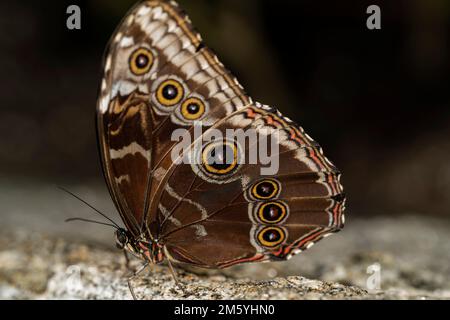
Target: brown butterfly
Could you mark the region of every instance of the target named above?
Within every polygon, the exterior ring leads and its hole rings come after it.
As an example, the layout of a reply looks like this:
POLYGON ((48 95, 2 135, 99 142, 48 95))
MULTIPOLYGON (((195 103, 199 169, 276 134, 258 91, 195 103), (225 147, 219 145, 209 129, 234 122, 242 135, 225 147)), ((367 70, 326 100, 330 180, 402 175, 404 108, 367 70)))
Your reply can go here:
POLYGON ((104 172, 111 196, 126 226, 126 230, 119 229, 116 234, 118 247, 125 249, 149 263, 159 263, 166 259, 170 262, 184 263, 203 268, 225 268, 239 263, 286 260, 343 227, 345 198, 340 181, 340 173, 323 154, 321 148, 300 127, 273 108, 253 102, 238 82, 204 43, 187 16, 174 1, 144 1, 131 10, 112 37, 105 59, 104 74, 97 109, 98 134, 104 172), (242 164, 236 160, 242 149, 254 150, 255 144, 245 142, 243 146, 234 141, 219 140, 201 145, 199 151, 200 163, 181 163, 172 157, 172 151, 180 142, 172 140, 172 132, 183 128, 194 140, 195 123, 201 122, 204 138, 213 130, 223 132, 229 129, 255 130, 276 138, 276 154, 270 155, 279 159, 280 166, 277 174, 261 175, 262 162, 242 164), (235 155, 230 162, 224 163, 206 161, 215 151, 211 150, 224 150, 235 155))

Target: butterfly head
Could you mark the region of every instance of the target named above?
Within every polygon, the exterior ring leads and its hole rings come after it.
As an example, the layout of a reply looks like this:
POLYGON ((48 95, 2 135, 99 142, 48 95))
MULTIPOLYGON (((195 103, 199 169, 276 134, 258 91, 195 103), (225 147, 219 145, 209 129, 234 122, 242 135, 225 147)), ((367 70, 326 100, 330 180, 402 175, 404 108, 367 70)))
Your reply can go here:
POLYGON ((124 229, 120 228, 121 229, 117 229, 115 233, 116 242, 116 246, 117 248, 122 250, 128 247, 130 243, 130 236, 128 232, 124 229))

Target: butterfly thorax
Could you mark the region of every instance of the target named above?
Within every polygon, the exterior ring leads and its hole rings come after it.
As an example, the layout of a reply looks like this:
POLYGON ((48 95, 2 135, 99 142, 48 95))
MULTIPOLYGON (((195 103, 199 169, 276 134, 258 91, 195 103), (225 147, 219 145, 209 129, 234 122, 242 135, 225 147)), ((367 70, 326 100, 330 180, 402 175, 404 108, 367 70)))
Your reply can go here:
POLYGON ((116 238, 116 245, 118 249, 125 250, 129 252, 134 256, 143 260, 148 261, 155 264, 162 262, 164 259, 164 245, 157 239, 152 238, 150 240, 142 235, 138 238, 128 231, 124 229, 118 229, 115 234, 116 238))
POLYGON ((136 241, 134 245, 132 250, 139 255, 140 258, 144 260, 149 261, 154 264, 161 263, 164 259, 163 249, 163 245, 156 241, 136 241))

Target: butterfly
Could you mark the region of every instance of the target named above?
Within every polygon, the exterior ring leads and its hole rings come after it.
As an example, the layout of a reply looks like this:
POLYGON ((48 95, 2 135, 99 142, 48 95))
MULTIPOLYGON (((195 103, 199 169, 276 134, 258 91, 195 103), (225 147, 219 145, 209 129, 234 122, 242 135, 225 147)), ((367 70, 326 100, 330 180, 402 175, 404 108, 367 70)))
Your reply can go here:
POLYGON ((274 108, 253 101, 236 79, 224 66, 211 49, 207 47, 187 16, 174 1, 155 0, 141 2, 128 13, 110 40, 104 59, 104 76, 102 81, 96 110, 98 137, 103 169, 109 191, 125 225, 116 232, 116 245, 149 263, 155 264, 166 261, 206 268, 224 268, 247 262, 283 261, 308 248, 318 241, 342 229, 344 224, 345 197, 338 170, 323 154, 321 147, 296 124, 274 108), (203 139, 195 138, 194 130, 200 124, 202 131, 201 138, 207 137, 211 132, 225 132, 230 129, 252 130, 266 137, 274 137, 276 153, 270 156, 279 160, 278 172, 266 175, 261 174, 262 163, 258 160, 253 163, 241 163, 238 159, 243 149, 254 150, 257 143, 220 139, 198 144, 199 161, 181 162, 173 158, 173 150, 181 143, 173 138, 173 133, 181 129, 196 142, 203 139), (220 152, 231 153, 231 160, 223 163, 208 160, 220 152))

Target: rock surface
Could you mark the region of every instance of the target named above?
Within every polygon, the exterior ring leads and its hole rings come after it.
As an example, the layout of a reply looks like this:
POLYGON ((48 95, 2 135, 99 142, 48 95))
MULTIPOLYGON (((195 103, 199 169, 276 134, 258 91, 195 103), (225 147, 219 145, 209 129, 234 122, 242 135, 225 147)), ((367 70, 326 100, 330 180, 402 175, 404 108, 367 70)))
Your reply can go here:
MULTIPOLYGON (((175 286, 167 266, 155 266, 132 282, 139 299, 382 299, 450 299, 450 221, 431 218, 424 214, 383 216, 359 218, 358 212, 348 211, 345 230, 330 238, 320 241, 317 245, 287 262, 277 263, 242 265, 221 271, 187 270, 178 270, 181 286, 175 286), (368 290, 367 282, 375 284, 379 278, 379 290, 368 290), (379 265, 380 273, 373 272, 379 265)), ((129 272, 125 266, 124 256, 114 248, 113 230, 94 224, 65 224, 64 219, 73 217, 97 218, 91 210, 60 191, 54 185, 34 184, 27 180, 14 179, 0 184, 0 219, 2 226, 0 233, 0 299, 132 299, 126 283, 129 272)), ((118 221, 112 202, 104 185, 82 184, 68 188, 118 221)), ((132 268, 139 268, 141 262, 133 261, 132 268)))
MULTIPOLYGON (((131 282, 139 299, 435 299, 450 299, 450 228, 448 222, 412 217, 404 217, 395 219, 381 218, 356 221, 334 238, 320 242, 317 246, 287 262, 237 266, 223 271, 212 271, 177 269, 180 285, 176 286, 167 266, 153 266, 131 282), (378 264, 381 268, 380 279, 380 290, 374 291, 365 289, 368 276, 367 268, 378 264)), ((100 242, 75 240, 54 236, 46 236, 39 232, 32 232, 26 229, 18 230, 14 229, 0 234, 0 299, 132 299, 127 283, 127 278, 131 271, 126 268, 123 254, 100 242)), ((130 266, 136 270, 142 264, 135 259, 130 266)))

